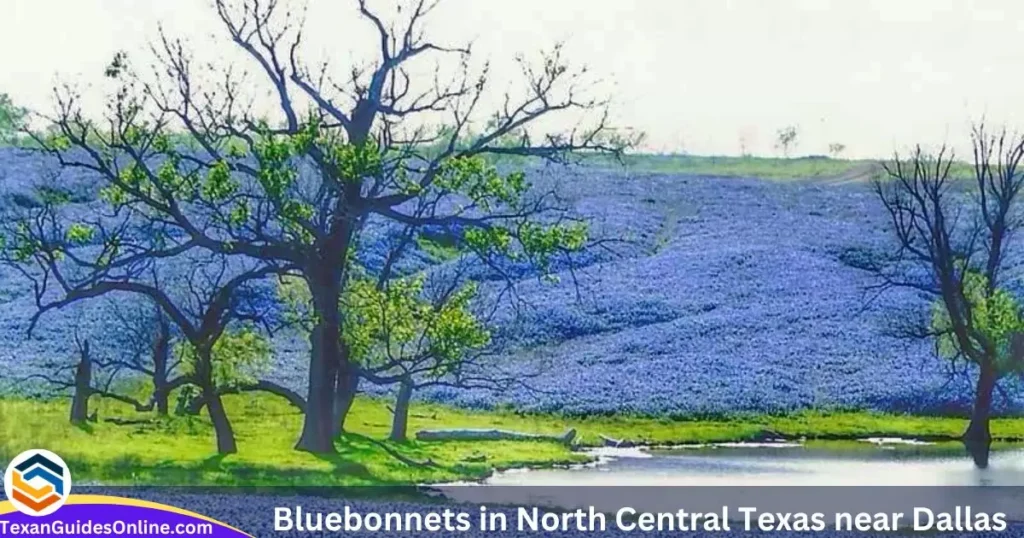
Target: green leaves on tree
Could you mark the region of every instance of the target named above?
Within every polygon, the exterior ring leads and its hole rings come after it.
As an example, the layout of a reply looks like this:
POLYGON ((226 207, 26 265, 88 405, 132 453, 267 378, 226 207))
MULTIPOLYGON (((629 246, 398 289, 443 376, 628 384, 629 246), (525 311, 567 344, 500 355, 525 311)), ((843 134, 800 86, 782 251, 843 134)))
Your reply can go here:
POLYGON ((431 360, 437 363, 432 373, 441 376, 468 352, 490 344, 490 334, 470 309, 471 303, 476 294, 476 285, 468 284, 435 303, 424 296, 425 276, 419 276, 395 279, 382 289, 371 279, 357 279, 350 283, 345 299, 346 323, 344 337, 352 353, 364 363, 372 366, 394 362, 431 360))
POLYGON ((74 223, 67 228, 65 240, 69 245, 77 246, 89 243, 95 237, 95 229, 89 225, 78 223, 74 223))
POLYGON ((299 175, 290 161, 296 154, 291 138, 284 136, 271 136, 262 136, 254 146, 255 155, 259 163, 258 180, 263 190, 270 199, 277 201, 283 201, 288 190, 293 184, 299 175))
MULTIPOLYGON (((268 340, 255 329, 248 327, 243 327, 232 331, 227 331, 218 338, 209 355, 211 377, 215 387, 223 389, 257 382, 262 374, 270 367, 272 358, 272 349, 268 340)), ((193 345, 184 340, 175 345, 175 352, 182 365, 186 375, 195 375, 202 367, 200 356, 193 345)))
POLYGON ((496 254, 518 261, 530 261, 543 271, 549 270, 551 257, 561 252, 570 253, 582 251, 586 246, 588 239, 588 226, 581 222, 547 225, 526 220, 514 228, 499 226, 484 228, 473 228, 466 231, 464 235, 466 243, 471 250, 483 254, 496 254))
POLYGON ((224 201, 233 195, 238 191, 239 187, 238 181, 232 177, 231 169, 227 162, 220 160, 215 163, 207 173, 206 179, 202 186, 201 193, 204 199, 216 202, 224 201))
POLYGON ((524 195, 530 187, 523 173, 518 171, 503 176, 496 168, 480 155, 448 159, 442 165, 434 184, 438 189, 465 196, 476 206, 485 211, 489 211, 501 205, 516 208, 520 206, 524 195))
MULTIPOLYGON (((476 284, 469 283, 436 300, 429 299, 424 291, 426 276, 420 275, 390 280, 382 289, 376 280, 359 271, 354 271, 340 304, 343 317, 342 337, 348 348, 352 360, 370 368, 392 365, 396 367, 413 362, 429 362, 429 376, 440 377, 451 371, 471 352, 490 345, 491 336, 485 324, 472 310, 472 303, 477 293, 476 284)), ((277 295, 288 308, 290 321, 311 328, 311 295, 304 281, 293 276, 281 280, 277 295)))
POLYGON ((0 244, 4 249, 8 251, 10 257, 18 263, 26 262, 38 253, 42 251, 43 245, 41 241, 31 233, 28 224, 24 222, 20 222, 14 228, 11 237, 5 239, 0 244))
POLYGON ((330 147, 329 155, 341 181, 346 182, 358 182, 365 178, 380 175, 382 168, 382 156, 376 144, 371 141, 361 144, 337 144, 330 147))
MULTIPOLYGON (((980 337, 995 346, 997 366, 998 371, 1005 373, 1011 366, 1009 350, 1011 336, 1015 333, 1024 331, 1024 317, 1019 302, 1008 291, 997 288, 990 291, 988 281, 984 275, 976 271, 966 270, 963 276, 963 295, 968 302, 971 315, 972 338, 976 340, 980 337)), ((938 351, 944 358, 952 359, 961 356, 960 345, 954 333, 948 310, 942 300, 937 300, 932 307, 932 328, 938 335, 938 351)), ((982 347, 980 342, 975 341, 975 345, 982 347)))

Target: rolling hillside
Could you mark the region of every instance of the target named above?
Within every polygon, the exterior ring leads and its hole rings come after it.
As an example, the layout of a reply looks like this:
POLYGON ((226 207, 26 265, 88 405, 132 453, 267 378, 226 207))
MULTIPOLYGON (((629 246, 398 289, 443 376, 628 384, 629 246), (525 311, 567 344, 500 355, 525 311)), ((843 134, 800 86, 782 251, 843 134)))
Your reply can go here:
MULTIPOLYGON (((842 408, 937 413, 963 411, 972 391, 966 375, 952 376, 925 341, 909 341, 888 335, 892 319, 927 307, 920 298, 909 292, 891 292, 866 303, 874 278, 861 267, 889 249, 883 213, 867 184, 861 181, 794 180, 712 177, 592 167, 588 168, 531 168, 531 178, 538 183, 552 183, 578 210, 592 218, 596 234, 617 240, 610 250, 590 255, 587 266, 574 275, 564 270, 557 283, 543 282, 525 273, 519 289, 528 306, 520 322, 503 327, 498 333, 518 346, 501 358, 501 367, 545 373, 504 394, 446 389, 422 392, 423 398, 470 407, 510 406, 517 409, 574 413, 630 413, 679 416, 716 415, 750 411, 779 412, 809 408, 842 408)), ((18 382, 41 362, 71 356, 73 326, 112 352, 119 347, 107 301, 46 317, 32 339, 24 331, 34 306, 31 291, 12 269, 0 268, 0 391, 33 391, 31 384, 18 382)), ((4 149, 0 151, 0 205, 31 204, 31 182, 50 167, 22 151, 4 149)), ((306 341, 297 335, 281 335, 276 342, 278 353, 273 378, 303 391, 306 341)), ((64 175, 60 184, 73 192, 82 211, 87 211, 94 190, 86 176, 64 175)), ((996 401, 1001 409, 1018 409, 1024 401, 1008 386, 996 401)), ((421 251, 409 267, 423 267, 431 257, 421 251)), ((371 230, 370 235, 386 241, 386 230, 371 230)), ((373 245, 363 255, 373 262, 373 245)))

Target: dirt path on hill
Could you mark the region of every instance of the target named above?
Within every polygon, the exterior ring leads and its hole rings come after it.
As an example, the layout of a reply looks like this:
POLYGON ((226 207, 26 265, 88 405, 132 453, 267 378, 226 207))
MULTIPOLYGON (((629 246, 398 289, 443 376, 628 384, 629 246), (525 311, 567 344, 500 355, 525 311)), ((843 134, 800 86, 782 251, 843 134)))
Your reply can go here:
POLYGON ((838 185, 843 185, 853 183, 866 183, 871 180, 874 175, 881 170, 881 163, 875 162, 870 162, 856 166, 845 172, 836 176, 831 176, 810 178, 801 181, 805 182, 803 183, 827 186, 838 185))

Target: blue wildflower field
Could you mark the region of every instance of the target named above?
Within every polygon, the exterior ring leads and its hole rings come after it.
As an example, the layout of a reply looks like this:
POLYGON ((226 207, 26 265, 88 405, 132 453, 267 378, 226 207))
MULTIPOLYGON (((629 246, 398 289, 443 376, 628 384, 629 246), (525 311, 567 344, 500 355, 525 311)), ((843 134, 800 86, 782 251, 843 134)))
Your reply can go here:
MULTIPOLYGON (((890 251, 884 213, 867 182, 788 181, 634 173, 615 168, 530 167, 533 183, 552 184, 578 211, 590 218, 595 234, 614 240, 585 258, 584 268, 560 268, 555 281, 524 272, 518 290, 523 306, 515 323, 509 310, 495 335, 507 346, 495 363, 500 369, 535 373, 524 384, 503 392, 435 388, 421 391, 418 397, 460 406, 587 414, 621 413, 685 417, 750 412, 784 412, 805 409, 860 409, 922 413, 964 412, 971 398, 971 381, 965 374, 951 375, 947 364, 935 357, 932 343, 892 336, 893 319, 927 309, 928 303, 910 291, 894 291, 875 297, 873 275, 862 268, 890 251)), ((25 331, 35 306, 29 285, 10 267, 0 270, 0 391, 32 390, 30 384, 12 382, 33 373, 33 367, 73 353, 72 328, 86 335, 103 351, 115 352, 120 347, 109 300, 46 315, 30 338, 25 331)), ((0 205, 32 204, 33 184, 53 166, 24 151, 0 148, 0 205)), ((277 356, 271 378, 303 392, 308 342, 297 334, 276 335, 277 356)), ((89 210, 96 188, 83 174, 64 170, 58 181, 83 212, 89 210)), ((393 231, 370 225, 360 256, 368 267, 380 263, 393 231)), ((997 395, 998 410, 1019 410, 1023 402, 1009 386, 997 395)), ((424 268, 435 262, 427 252, 418 252, 405 261, 405 271, 424 268)))

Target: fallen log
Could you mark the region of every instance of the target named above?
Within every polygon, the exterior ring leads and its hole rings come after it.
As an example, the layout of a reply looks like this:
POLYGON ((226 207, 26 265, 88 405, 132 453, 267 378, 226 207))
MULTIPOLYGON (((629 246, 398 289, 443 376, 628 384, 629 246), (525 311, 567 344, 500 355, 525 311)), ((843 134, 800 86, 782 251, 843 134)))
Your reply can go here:
POLYGON ((605 447, 622 448, 632 448, 638 445, 634 442, 626 440, 621 440, 609 437, 599 434, 599 436, 602 440, 605 447))
POLYGON ((441 430, 421 430, 416 433, 416 439, 423 441, 466 440, 488 441, 493 440, 540 441, 550 441, 570 445, 575 438, 577 433, 575 429, 570 429, 561 435, 547 435, 495 429, 445 429, 441 430))

